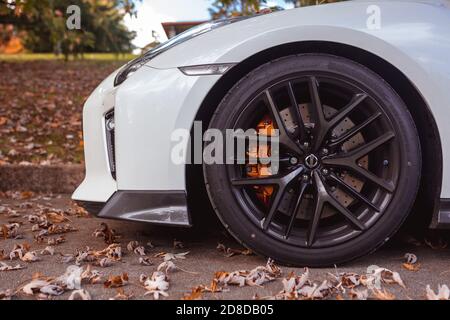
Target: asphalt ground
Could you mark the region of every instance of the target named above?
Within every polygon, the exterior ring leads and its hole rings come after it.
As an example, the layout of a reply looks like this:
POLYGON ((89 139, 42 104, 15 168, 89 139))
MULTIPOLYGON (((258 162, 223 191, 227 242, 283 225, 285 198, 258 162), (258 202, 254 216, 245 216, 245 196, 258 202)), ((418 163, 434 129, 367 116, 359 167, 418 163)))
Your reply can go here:
MULTIPOLYGON (((153 299, 152 295, 144 296, 146 291, 139 283, 140 274, 151 275, 163 260, 154 256, 161 252, 181 253, 189 252, 184 260, 175 260, 176 265, 185 271, 170 272, 169 278, 170 286, 167 299, 181 299, 195 287, 202 285, 209 286, 216 271, 250 270, 258 266, 265 265, 266 259, 256 255, 239 255, 227 257, 216 249, 219 242, 229 248, 241 248, 219 225, 205 230, 172 228, 119 221, 104 221, 90 216, 86 217, 68 216, 69 223, 79 231, 63 234, 67 241, 55 247, 56 253, 52 256, 39 254, 48 244, 37 244, 34 239, 36 232, 31 231, 32 225, 27 219, 27 215, 34 214, 40 211, 39 206, 67 211, 74 206, 68 195, 23 195, 14 197, 0 197, 0 221, 0 225, 12 222, 21 222, 19 233, 24 239, 0 239, 0 250, 8 254, 18 242, 31 244, 31 251, 38 251, 39 262, 25 263, 18 260, 12 261, 6 259, 2 261, 13 265, 20 263, 25 269, 14 271, 0 272, 0 291, 9 289, 16 290, 31 280, 34 274, 39 273, 46 276, 55 277, 62 275, 70 264, 63 263, 61 254, 73 254, 78 249, 90 248, 96 250, 101 250, 107 247, 103 239, 94 237, 93 233, 103 221, 121 237, 116 240, 122 245, 124 255, 121 261, 107 268, 95 267, 105 280, 111 275, 128 274, 129 280, 128 284, 122 288, 127 295, 132 294, 135 299, 153 299), (146 247, 146 255, 153 263, 152 267, 139 264, 139 256, 126 250, 127 244, 131 241, 137 241, 146 247), (184 248, 174 248, 174 242, 178 245, 184 248), (154 248, 147 246, 150 241, 154 248), (11 216, 8 212, 16 212, 11 216)), ((406 288, 393 284, 383 287, 399 299, 425 299, 427 284, 436 290, 438 285, 445 284, 450 285, 450 249, 446 247, 444 238, 448 238, 450 232, 441 232, 430 244, 420 239, 416 240, 404 235, 395 238, 377 252, 371 255, 345 265, 327 269, 310 269, 312 280, 319 282, 329 278, 328 273, 354 272, 360 274, 365 273, 368 266, 375 265, 399 272, 405 284, 406 288), (406 252, 416 254, 420 266, 418 271, 408 271, 402 266, 406 252)), ((256 294, 260 297, 272 296, 283 290, 282 279, 292 272, 301 274, 304 270, 281 266, 284 276, 260 287, 242 287, 230 286, 222 293, 203 293, 202 299, 252 299, 256 294)), ((117 289, 107 288, 102 283, 82 285, 94 299, 109 299, 117 295, 117 289)), ((33 299, 37 298, 18 294, 13 299, 33 299)), ((67 299, 71 292, 67 293, 53 299, 67 299)))

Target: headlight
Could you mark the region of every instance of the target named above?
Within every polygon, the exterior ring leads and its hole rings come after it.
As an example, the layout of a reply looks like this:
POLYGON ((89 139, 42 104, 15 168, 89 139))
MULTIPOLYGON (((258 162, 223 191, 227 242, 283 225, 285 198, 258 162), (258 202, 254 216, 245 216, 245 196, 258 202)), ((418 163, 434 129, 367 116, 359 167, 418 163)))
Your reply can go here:
POLYGON ((158 55, 184 42, 206 33, 223 26, 237 22, 249 17, 236 17, 238 18, 225 19, 209 22, 192 28, 184 32, 162 44, 149 51, 138 58, 133 60, 123 67, 116 77, 114 82, 115 86, 117 86, 124 82, 131 75, 148 62, 158 55))

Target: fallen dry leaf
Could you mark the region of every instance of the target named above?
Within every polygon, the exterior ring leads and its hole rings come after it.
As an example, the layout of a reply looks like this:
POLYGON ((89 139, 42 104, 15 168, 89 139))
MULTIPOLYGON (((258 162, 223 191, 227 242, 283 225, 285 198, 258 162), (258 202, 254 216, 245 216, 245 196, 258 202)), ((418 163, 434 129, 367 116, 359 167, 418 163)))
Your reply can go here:
POLYGON ((106 266, 112 262, 116 262, 121 260, 122 256, 122 250, 120 244, 113 244, 102 250, 98 251, 92 250, 88 247, 84 250, 77 249, 76 254, 63 254, 63 263, 69 263, 75 260, 76 265, 80 265, 84 262, 102 266, 106 266), (105 257, 109 260, 104 260, 105 257))
POLYGON ((127 244, 127 248, 128 252, 134 252, 135 249, 140 246, 139 242, 137 241, 131 241, 127 244))
POLYGON ((134 251, 135 254, 140 256, 144 256, 146 255, 145 248, 143 246, 139 246, 135 248, 134 251))
POLYGON ((158 258, 163 258, 165 262, 166 261, 177 260, 182 260, 186 259, 186 256, 191 252, 178 253, 178 254, 162 252, 157 254, 153 257, 158 258))
POLYGON ((374 299, 379 300, 394 300, 396 299, 395 295, 386 290, 387 289, 381 290, 374 288, 373 290, 372 288, 372 292, 374 299))
POLYGON ((39 279, 34 279, 29 283, 25 285, 21 288, 21 291, 27 295, 32 295, 36 294, 41 293, 41 289, 47 286, 51 285, 50 282, 51 281, 39 279))
POLYGON ((114 276, 109 276, 108 280, 105 283, 104 281, 104 286, 107 288, 116 288, 121 287, 127 285, 129 279, 127 273, 123 273, 122 275, 114 276))
POLYGON ((5 263, 0 261, 0 272, 10 271, 14 271, 23 269, 26 267, 24 267, 19 264, 18 264, 15 266, 11 266, 5 263))
POLYGON ((185 270, 175 265, 175 264, 173 261, 169 260, 170 261, 165 261, 159 265, 157 269, 158 271, 162 271, 166 274, 169 274, 169 272, 175 271, 179 270, 186 273, 194 274, 198 274, 198 273, 185 270))
POLYGON ((343 273, 336 275, 329 273, 329 274, 336 283, 336 287, 342 287, 348 289, 352 289, 360 285, 361 283, 361 276, 355 273, 343 273))
POLYGON ((441 286, 440 284, 438 287, 438 292, 436 293, 431 289, 430 285, 427 285, 426 290, 426 296, 428 300, 450 300, 450 290, 448 286, 446 285, 441 286))
POLYGON ((94 255, 97 256, 105 256, 115 261, 120 261, 122 257, 122 249, 120 245, 121 244, 112 244, 105 249, 101 251, 94 252, 94 255))
POLYGON ((83 268, 73 265, 74 266, 69 266, 66 270, 64 274, 57 278, 56 277, 55 283, 60 285, 70 290, 77 290, 81 289, 81 285, 82 279, 83 268))
POLYGON ((78 217, 79 218, 85 218, 90 216, 90 215, 87 210, 77 204, 78 203, 72 202, 72 207, 68 210, 69 215, 78 217))
POLYGON ((48 234, 51 235, 66 234, 64 233, 75 232, 79 230, 73 227, 69 224, 61 225, 56 225, 56 224, 50 226, 47 231, 48 234))
POLYGON ((100 227, 94 231, 93 235, 98 238, 103 238, 106 244, 111 244, 115 243, 116 239, 116 235, 117 237, 115 230, 111 229, 106 223, 101 223, 100 227))
POLYGON ((9 290, 0 290, 0 300, 11 300, 11 298, 15 295, 13 290, 7 289, 9 290))
POLYGON ((21 257, 19 258, 24 262, 30 263, 38 261, 41 259, 37 256, 36 252, 27 252, 21 257))
POLYGON ((158 266, 157 271, 162 271, 166 274, 167 274, 172 271, 176 271, 178 269, 175 264, 171 261, 165 261, 158 266))
POLYGON ((40 289, 40 293, 49 296, 59 296, 63 294, 64 292, 64 288, 61 287, 56 285, 55 285, 50 284, 45 286, 40 289))
POLYGON ((216 289, 220 286, 236 285, 242 287, 246 285, 251 286, 260 286, 267 282, 273 281, 276 277, 277 278, 281 276, 281 269, 277 266, 274 263, 270 258, 265 266, 260 266, 250 271, 243 270, 239 271, 229 272, 216 272, 213 280, 211 286, 212 289, 216 289))
POLYGON ((81 280, 90 284, 98 284, 102 282, 102 276, 100 272, 96 270, 92 270, 90 265, 88 265, 81 275, 81 280))
POLYGON ((410 271, 416 272, 420 270, 420 264, 416 263, 418 262, 418 260, 417 256, 411 253, 407 253, 404 257, 405 259, 405 263, 402 264, 402 267, 407 270, 410 271))
POLYGON ((145 257, 140 257, 139 260, 139 264, 146 266, 152 266, 153 264, 151 260, 149 259, 151 258, 145 257))
POLYGON ((151 277, 148 277, 144 275, 141 275, 140 280, 146 291, 145 295, 149 295, 152 294, 155 300, 159 299, 160 295, 167 297, 169 296, 167 292, 169 288, 169 284, 167 276, 165 273, 157 271, 153 273, 151 277))
POLYGON ((405 263, 410 264, 415 264, 419 261, 418 260, 417 256, 411 253, 406 253, 404 257, 405 259, 405 263))
POLYGON ((30 250, 30 245, 26 243, 22 243, 24 244, 15 244, 13 250, 10 252, 9 257, 10 260, 18 259, 22 259, 26 253, 30 250))
POLYGON ((47 212, 49 213, 45 213, 45 215, 48 221, 49 221, 52 223, 59 223, 67 222, 71 221, 66 217, 65 218, 64 213, 60 212, 47 212))
POLYGON ((135 296, 131 293, 129 294, 125 293, 124 289, 122 288, 118 288, 117 291, 117 295, 112 298, 108 299, 111 300, 129 300, 133 298, 135 296))
POLYGON ((0 228, 1 236, 5 239, 11 238, 12 239, 16 238, 19 236, 19 232, 20 224, 18 223, 11 223, 9 224, 5 224, 0 226, 0 228))
POLYGON ((304 272, 299 276, 292 273, 286 278, 282 280, 283 289, 276 297, 276 299, 289 300, 299 299, 299 291, 303 286, 311 284, 309 280, 310 272, 308 268, 304 268, 304 272))
POLYGON ((422 265, 418 264, 412 264, 408 263, 404 263, 403 262, 402 267, 405 269, 409 271, 416 272, 420 270, 420 266, 422 265))
POLYGON ((87 290, 81 289, 72 292, 68 300, 83 300, 87 301, 88 300, 92 300, 90 293, 87 290))
POLYGON ((114 261, 112 259, 108 258, 104 257, 106 258, 102 258, 99 262, 98 260, 98 266, 102 267, 103 268, 109 267, 113 265, 114 263, 114 261))
POLYGON ((331 295, 334 289, 334 286, 326 280, 319 285, 317 284, 306 285, 299 289, 298 291, 299 297, 300 295, 303 299, 312 300, 320 300, 331 295))
POLYGON ((39 253, 42 255, 49 255, 53 256, 55 253, 55 248, 51 246, 47 246, 47 247, 39 253))
POLYGON ((357 300, 367 300, 369 296, 369 293, 367 289, 363 290, 361 290, 351 289, 349 293, 349 297, 352 299, 357 300))
POLYGON ((381 268, 377 266, 373 265, 367 268, 367 272, 366 277, 362 277, 361 279, 364 283, 363 284, 369 287, 374 287, 379 290, 381 289, 381 282, 388 284, 397 284, 406 289, 406 287, 403 281, 398 273, 385 268, 381 268))
POLYGON ((187 301, 194 300, 202 300, 203 293, 204 291, 204 287, 200 286, 193 288, 191 293, 186 295, 185 294, 182 300, 189 300, 187 301))
POLYGON ((219 243, 216 248, 217 250, 225 255, 225 257, 232 257, 236 255, 241 255, 248 256, 253 255, 253 252, 251 250, 247 249, 242 250, 240 249, 227 248, 224 244, 219 243))
POLYGON ((48 238, 47 243, 48 245, 52 246, 61 244, 65 242, 66 241, 65 237, 61 236, 54 238, 48 238))

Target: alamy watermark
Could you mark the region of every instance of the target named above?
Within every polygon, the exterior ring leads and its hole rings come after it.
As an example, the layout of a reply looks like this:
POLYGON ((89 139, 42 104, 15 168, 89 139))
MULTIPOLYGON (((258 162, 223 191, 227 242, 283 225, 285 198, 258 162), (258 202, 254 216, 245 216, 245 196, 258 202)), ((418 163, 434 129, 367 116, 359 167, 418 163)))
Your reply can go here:
POLYGON ((273 175, 277 173, 280 160, 279 157, 279 130, 271 130, 270 133, 264 132, 260 132, 254 129, 228 129, 223 131, 218 129, 209 129, 203 132, 202 122, 196 121, 193 128, 193 133, 191 136, 191 131, 186 129, 178 129, 173 132, 171 136, 172 147, 171 156, 171 162, 177 165, 194 164, 205 164, 209 165, 218 164, 264 165, 271 166, 273 175))
POLYGON ((77 5, 71 5, 67 8, 66 13, 68 17, 66 21, 66 26, 68 30, 80 30, 81 28, 81 8, 77 5))
POLYGON ((376 5, 369 5, 367 8, 366 12, 368 16, 367 20, 366 21, 366 25, 369 30, 380 30, 381 28, 382 19, 381 10, 380 6, 376 5))

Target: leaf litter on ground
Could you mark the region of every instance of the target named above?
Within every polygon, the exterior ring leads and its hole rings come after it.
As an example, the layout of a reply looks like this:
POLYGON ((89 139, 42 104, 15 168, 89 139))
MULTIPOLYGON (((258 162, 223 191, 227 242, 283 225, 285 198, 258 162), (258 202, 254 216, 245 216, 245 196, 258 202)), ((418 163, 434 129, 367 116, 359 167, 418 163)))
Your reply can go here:
POLYGON ((224 256, 229 258, 234 256, 237 255, 241 255, 248 256, 253 255, 253 252, 249 249, 235 249, 227 247, 224 244, 220 243, 219 242, 216 248, 218 251, 224 254, 224 256))

